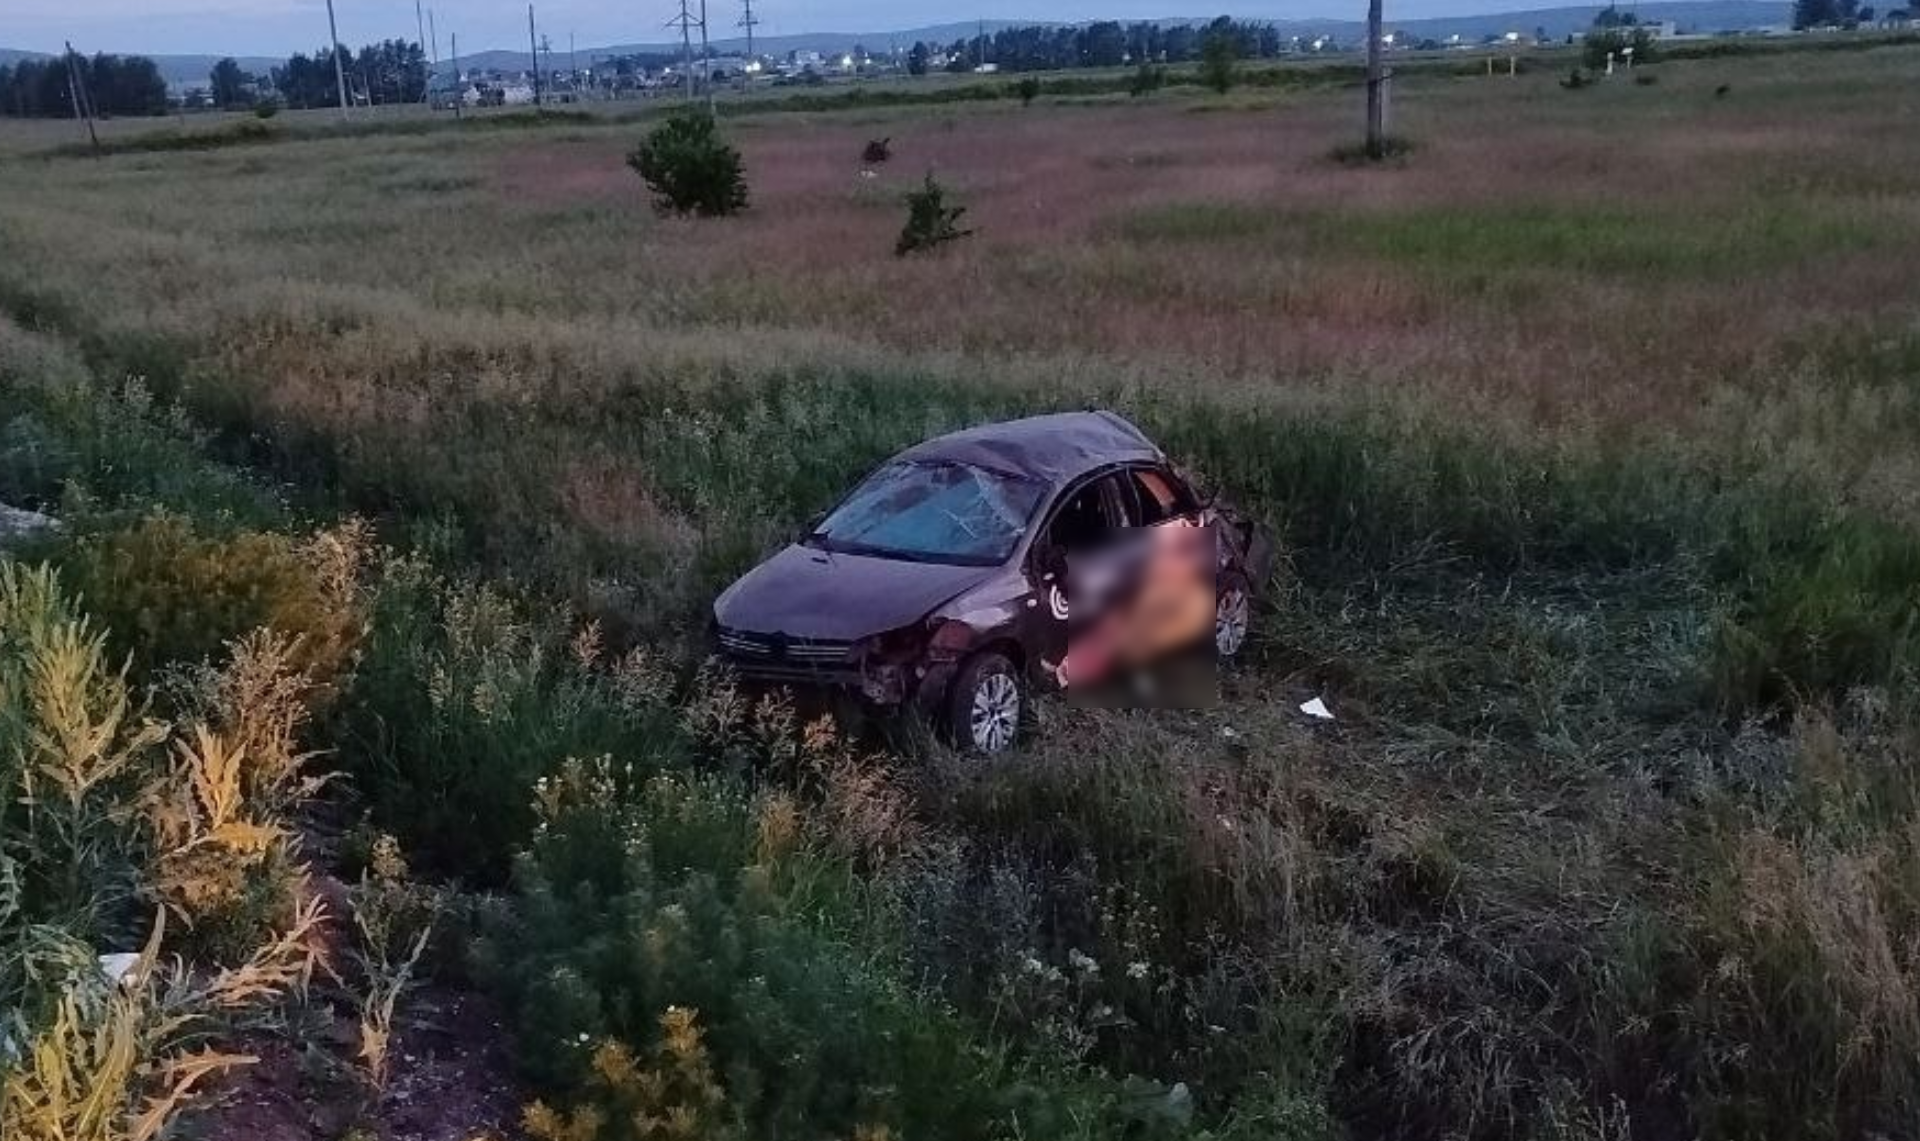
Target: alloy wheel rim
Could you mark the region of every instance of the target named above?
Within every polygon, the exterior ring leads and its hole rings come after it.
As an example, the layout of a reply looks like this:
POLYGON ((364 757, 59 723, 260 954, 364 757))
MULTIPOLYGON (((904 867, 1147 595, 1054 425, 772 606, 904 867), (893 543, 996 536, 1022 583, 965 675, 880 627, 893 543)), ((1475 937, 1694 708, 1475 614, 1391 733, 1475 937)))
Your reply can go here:
POLYGON ((974 692, 970 720, 973 742, 980 751, 991 753, 1003 751, 1012 743, 1017 726, 1020 708, 1020 696, 1014 680, 1005 673, 991 673, 981 678, 974 692))

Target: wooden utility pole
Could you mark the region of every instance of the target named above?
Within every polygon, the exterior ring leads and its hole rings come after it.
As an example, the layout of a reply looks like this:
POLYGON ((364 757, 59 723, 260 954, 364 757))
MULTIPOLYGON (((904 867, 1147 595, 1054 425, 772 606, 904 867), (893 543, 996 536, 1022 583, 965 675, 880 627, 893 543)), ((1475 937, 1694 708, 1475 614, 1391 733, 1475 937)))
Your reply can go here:
POLYGON ((466 88, 462 78, 459 62, 457 32, 452 32, 450 42, 451 64, 454 75, 454 107, 457 119, 463 118, 464 100, 466 88))
POLYGON ((1369 0, 1367 27, 1367 99, 1366 152, 1369 157, 1376 160, 1384 157, 1384 82, 1382 50, 1382 0, 1369 0))
POLYGON ((534 7, 530 4, 528 9, 530 53, 532 64, 534 105, 538 107, 542 105, 542 100, 538 44, 535 23, 534 7))
POLYGON ((76 119, 83 121, 87 129, 92 148, 97 152, 100 147, 90 97, 80 69, 79 58, 69 40, 65 43, 66 51, 66 60, 70 91, 70 96, 76 119))

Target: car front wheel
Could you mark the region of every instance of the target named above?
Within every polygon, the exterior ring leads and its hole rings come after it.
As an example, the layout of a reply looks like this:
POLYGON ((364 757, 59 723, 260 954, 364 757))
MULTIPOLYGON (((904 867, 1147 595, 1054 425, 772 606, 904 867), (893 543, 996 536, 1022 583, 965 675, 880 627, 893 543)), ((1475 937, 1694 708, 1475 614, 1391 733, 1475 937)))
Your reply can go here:
POLYGON ((1008 658, 997 652, 985 651, 968 660, 955 677, 949 699, 948 724, 956 745, 969 751, 990 755, 1004 752, 1012 747, 1017 739, 1024 714, 1026 697, 1018 672, 1008 658))

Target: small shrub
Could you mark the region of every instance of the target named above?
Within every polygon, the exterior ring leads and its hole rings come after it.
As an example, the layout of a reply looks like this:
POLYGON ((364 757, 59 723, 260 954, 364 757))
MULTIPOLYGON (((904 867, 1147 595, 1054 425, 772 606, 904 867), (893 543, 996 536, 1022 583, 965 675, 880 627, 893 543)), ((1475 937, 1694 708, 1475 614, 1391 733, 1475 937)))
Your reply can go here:
POLYGON ((1166 77, 1165 69, 1143 61, 1129 78, 1127 90, 1131 97, 1140 97, 1148 95, 1158 90, 1164 85, 1166 77))
POLYGON ((889 161, 892 155, 889 137, 875 140, 869 140, 864 147, 862 157, 864 163, 877 165, 889 161))
POLYGON ((275 997, 310 972, 314 931, 324 914, 318 902, 289 899, 260 939, 221 971, 161 965, 169 914, 181 900, 142 916, 137 899, 161 893, 169 857, 182 854, 154 807, 188 801, 186 828, 214 860, 273 848, 285 824, 246 803, 243 752, 234 742, 201 726, 189 740, 144 717, 122 674, 108 668, 103 640, 75 610, 50 571, 0 563, 0 1011, 0 1136, 38 1141, 149 1141, 166 1133, 199 1080, 248 1060, 208 1048, 213 1015, 235 1013, 275 997), (100 950, 128 946, 145 948, 109 976, 100 950), (170 743, 179 763, 164 760, 170 743))
POLYGON ((664 213, 693 214, 708 217, 729 215, 747 207, 748 195, 739 152, 723 140, 712 117, 699 111, 675 114, 653 130, 627 161, 655 193, 657 208, 664 213))
POLYGON ((263 102, 256 105, 253 109, 253 113, 258 120, 270 120, 277 116, 280 109, 279 104, 274 102, 263 102))
POLYGON ((363 874, 359 886, 350 893, 350 910, 359 937, 352 953, 355 969, 353 996, 358 1015, 359 1072, 371 1096, 377 1100, 387 1090, 394 1025, 399 1002, 415 981, 415 975, 433 933, 437 901, 429 891, 411 882, 397 843, 384 835, 374 845, 370 867, 363 874))
POLYGON ((1627 49, 1632 49, 1631 59, 1639 65, 1654 61, 1658 43, 1645 27, 1613 28, 1594 28, 1582 40, 1582 58, 1587 67, 1597 71, 1605 68, 1610 58, 1624 63, 1627 49))
POLYGON ((1591 85, 1593 81, 1587 77, 1579 67, 1571 68, 1568 76, 1560 81, 1560 85, 1563 89, 1572 90, 1579 90, 1591 85))
POLYGON ((921 188, 907 194, 908 220, 896 244, 895 253, 900 257, 912 252, 934 248, 942 244, 970 235, 972 231, 959 229, 958 220, 965 212, 965 207, 950 207, 945 204, 945 191, 929 171, 921 188))
POLYGON ((1117 1126, 1071 1077, 1013 1070, 1004 1051, 980 1039, 969 1025, 907 984, 870 945, 849 946, 844 936, 857 889, 846 866, 813 851, 819 836, 796 826, 791 801, 779 794, 755 799, 733 782, 707 777, 630 777, 624 764, 603 760, 568 763, 539 789, 540 828, 517 864, 513 905, 497 914, 476 946, 477 974, 499 994, 542 1102, 530 1108, 525 1125, 536 1138, 729 1137, 943 1137, 969 1141, 1005 1136, 1117 1136, 1117 1126), (673 1134, 625 1129, 637 1112, 702 1127, 673 1134))
POLYGON ((208 662, 230 642, 263 626, 296 640, 291 667, 312 679, 316 703, 327 698, 353 664, 363 630, 354 582, 368 539, 363 527, 350 527, 300 542, 278 534, 244 531, 231 536, 202 535, 184 518, 160 514, 124 529, 101 533, 82 540, 63 560, 72 585, 92 614, 106 626, 117 651, 130 656, 140 676, 150 676, 162 667, 208 662))
POLYGON ((1239 51, 1231 34, 1215 32, 1208 35, 1203 46, 1199 73, 1202 84, 1223 96, 1234 86, 1238 78, 1237 56, 1239 51))
POLYGON ((1030 106, 1039 95, 1041 91, 1040 81, 1034 76, 1024 76, 1014 84, 1014 93, 1020 100, 1023 106, 1030 106))
POLYGON ((1659 84, 1659 75, 1644 71, 1635 71, 1633 83, 1638 86, 1653 86, 1659 84))
POLYGON ((619 751, 651 765, 676 765, 685 747, 662 680, 619 668, 604 677, 586 671, 569 651, 570 632, 560 614, 526 607, 498 589, 444 580, 416 560, 395 560, 382 568, 372 593, 372 622, 364 659, 335 716, 341 762, 372 809, 374 825, 397 836, 423 869, 487 884, 504 879, 512 849, 525 842, 534 824, 528 789, 566 755, 619 751))
MULTIPOLYGON (((256 1059, 220 1052, 206 1044, 217 1019, 266 1006, 312 972, 312 938, 325 914, 316 902, 298 909, 285 933, 235 968, 198 975, 178 961, 164 968, 160 955, 165 923, 156 921, 144 951, 115 979, 98 968, 91 947, 50 928, 38 929, 37 967, 54 996, 45 1017, 30 1025, 14 1020, 7 1033, 25 1033, 18 1064, 0 1069, 0 1136, 25 1141, 156 1141, 169 1135, 201 1081, 256 1059)), ((8 901, 0 898, 0 929, 10 920, 8 901)), ((7 968, 10 948, 0 943, 0 968, 7 968)))

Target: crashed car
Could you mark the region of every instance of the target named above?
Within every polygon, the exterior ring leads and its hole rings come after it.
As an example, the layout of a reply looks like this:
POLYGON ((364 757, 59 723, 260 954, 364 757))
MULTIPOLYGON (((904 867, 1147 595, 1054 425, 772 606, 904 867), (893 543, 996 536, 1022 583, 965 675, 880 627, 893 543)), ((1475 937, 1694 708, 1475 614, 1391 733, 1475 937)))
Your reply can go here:
POLYGON ((1159 527, 1208 528, 1215 538, 1212 653, 1230 659, 1246 644, 1256 590, 1270 575, 1274 548, 1262 530, 1224 504, 1204 500, 1139 428, 1109 411, 1041 415, 967 429, 922 442, 881 465, 813 525, 809 533, 758 565, 721 593, 713 605, 711 634, 714 652, 745 680, 845 689, 880 707, 919 709, 967 750, 995 754, 1011 747, 1027 722, 1032 694, 1064 687, 1059 633, 1066 617, 1068 568, 1078 559, 1159 527))

